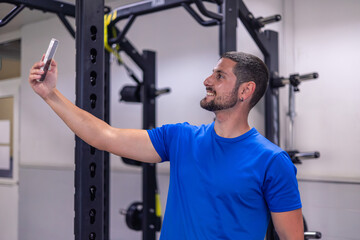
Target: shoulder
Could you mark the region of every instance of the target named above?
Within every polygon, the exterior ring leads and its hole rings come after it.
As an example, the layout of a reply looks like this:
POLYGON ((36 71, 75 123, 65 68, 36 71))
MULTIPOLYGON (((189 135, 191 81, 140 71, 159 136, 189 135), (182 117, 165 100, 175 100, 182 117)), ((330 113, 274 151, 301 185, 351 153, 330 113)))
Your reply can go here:
POLYGON ((277 168, 282 169, 287 168, 293 170, 294 166, 287 152, 277 145, 273 143, 258 132, 256 130, 255 132, 252 136, 251 140, 248 140, 253 144, 252 148, 255 154, 261 158, 264 165, 265 169, 269 170, 270 169, 275 169, 277 168))
POLYGON ((278 154, 284 151, 284 150, 277 145, 272 142, 265 137, 257 131, 256 131, 254 135, 255 138, 257 143, 261 144, 264 149, 273 152, 274 154, 278 154))
POLYGON ((155 128, 167 134, 181 134, 192 133, 205 132, 209 130, 211 126, 211 124, 209 124, 205 125, 205 124, 198 126, 189 124, 188 122, 182 122, 184 123, 168 124, 164 125, 158 128, 155 128))
POLYGON ((284 152, 284 150, 266 138, 255 129, 254 128, 251 130, 251 134, 245 139, 245 146, 248 150, 248 151, 253 153, 257 156, 263 159, 265 158, 269 160, 270 160, 280 153, 284 152))

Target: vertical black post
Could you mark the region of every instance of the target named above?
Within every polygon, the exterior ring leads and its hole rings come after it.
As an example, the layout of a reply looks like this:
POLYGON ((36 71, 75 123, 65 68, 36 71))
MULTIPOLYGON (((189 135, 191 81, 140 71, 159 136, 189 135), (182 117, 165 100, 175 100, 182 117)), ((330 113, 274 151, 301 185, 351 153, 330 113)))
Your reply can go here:
POLYGON ((265 134, 267 138, 275 144, 280 145, 280 130, 279 107, 279 89, 272 87, 271 82, 273 78, 278 76, 279 69, 278 38, 278 33, 267 29, 264 33, 267 41, 266 50, 267 48, 267 54, 265 54, 265 63, 269 69, 270 75, 270 82, 269 86, 265 95, 265 134))
MULTIPOLYGON (((104 166, 103 170, 104 176, 104 180, 103 184, 104 188, 104 196, 103 194, 104 204, 104 240, 110 239, 109 230, 110 222, 110 156, 109 152, 104 152, 104 166)), ((110 95, 111 97, 110 90, 111 89, 110 82, 110 53, 105 50, 104 61, 104 79, 105 83, 104 90, 104 121, 110 124, 110 95)))
MULTIPOLYGON (((89 112, 100 119, 105 119, 105 104, 104 57, 103 29, 104 13, 104 0, 94 0, 90 1, 82 0, 77 0, 76 5, 76 102, 77 106, 89 112)), ((108 155, 90 146, 76 136, 75 161, 75 218, 74 231, 76 240, 108 240, 108 188, 108 155)))
POLYGON ((236 37, 237 19, 238 15, 237 10, 237 1, 231 0, 223 0, 222 6, 220 7, 219 12, 223 14, 223 18, 220 25, 219 26, 219 41, 220 45, 219 48, 219 52, 220 56, 224 53, 230 51, 236 51, 237 47, 236 46, 236 37))
MULTIPOLYGON (((157 220, 156 215, 155 194, 157 190, 156 187, 156 164, 147 164, 143 163, 143 215, 142 220, 143 240, 156 240, 156 222, 157 220)), ((155 70, 156 66, 155 52, 151 51, 143 51, 143 58, 144 62, 143 75, 144 76, 143 83, 142 93, 143 113, 143 129, 150 129, 154 128, 156 123, 155 116, 156 112, 155 99, 155 92, 156 88, 155 83, 156 74, 155 70)))
POLYGON ((280 144, 279 113, 279 96, 278 89, 273 87, 271 83, 274 76, 278 75, 279 66, 278 39, 278 33, 270 30, 260 31, 259 26, 256 22, 257 21, 254 17, 252 13, 248 10, 246 6, 242 0, 238 0, 238 15, 240 19, 251 36, 263 54, 265 59, 265 63, 269 69, 270 75, 270 82, 269 86, 265 95, 265 135, 269 140, 278 145, 280 144))

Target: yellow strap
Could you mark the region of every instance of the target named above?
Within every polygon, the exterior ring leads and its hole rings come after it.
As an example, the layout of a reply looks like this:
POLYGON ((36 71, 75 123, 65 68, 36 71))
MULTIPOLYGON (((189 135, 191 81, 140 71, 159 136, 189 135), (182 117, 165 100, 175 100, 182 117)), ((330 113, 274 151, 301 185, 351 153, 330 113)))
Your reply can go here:
POLYGON ((157 217, 161 217, 161 207, 160 194, 156 193, 155 198, 155 205, 156 211, 155 209, 156 215, 157 217))
MULTIPOLYGON (((119 62, 120 63, 122 63, 122 60, 119 54, 120 47, 117 43, 115 49, 110 46, 108 42, 108 26, 111 22, 111 21, 115 19, 117 15, 117 14, 116 10, 115 12, 107 14, 104 15, 104 46, 107 51, 115 55, 115 56, 119 62)), ((117 37, 116 36, 116 30, 114 26, 112 29, 113 36, 117 37)))

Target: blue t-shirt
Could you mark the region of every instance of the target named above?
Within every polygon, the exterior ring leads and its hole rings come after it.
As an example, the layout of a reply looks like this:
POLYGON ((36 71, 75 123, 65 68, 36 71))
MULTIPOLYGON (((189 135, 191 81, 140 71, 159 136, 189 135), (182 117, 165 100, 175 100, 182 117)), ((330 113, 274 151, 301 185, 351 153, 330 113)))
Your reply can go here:
POLYGON ((236 138, 224 138, 217 135, 214 129, 214 123, 208 125, 194 126, 185 123, 181 124, 165 125, 148 131, 152 144, 163 161, 170 161, 170 182, 165 214, 160 239, 165 240, 185 240, 230 239, 263 240, 265 235, 270 217, 270 211, 275 212, 289 211, 301 208, 301 203, 296 176, 296 169, 286 152, 262 136, 255 128, 236 138))

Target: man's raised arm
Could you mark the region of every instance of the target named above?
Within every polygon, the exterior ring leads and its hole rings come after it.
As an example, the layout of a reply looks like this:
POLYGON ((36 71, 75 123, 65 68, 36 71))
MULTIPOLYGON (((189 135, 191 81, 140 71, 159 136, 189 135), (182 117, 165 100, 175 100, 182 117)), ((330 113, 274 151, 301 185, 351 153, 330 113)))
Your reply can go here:
POLYGON ((91 114, 79 108, 62 95, 56 88, 57 74, 57 63, 53 60, 51 64, 51 69, 47 72, 45 80, 41 82, 38 81, 43 73, 40 69, 45 63, 39 62, 35 63, 30 70, 29 78, 29 82, 34 91, 43 99, 76 135, 93 147, 121 156, 144 162, 160 162, 161 158, 157 153, 153 146, 146 130, 134 129, 120 129, 112 127, 105 122, 97 118, 91 114))

